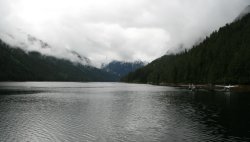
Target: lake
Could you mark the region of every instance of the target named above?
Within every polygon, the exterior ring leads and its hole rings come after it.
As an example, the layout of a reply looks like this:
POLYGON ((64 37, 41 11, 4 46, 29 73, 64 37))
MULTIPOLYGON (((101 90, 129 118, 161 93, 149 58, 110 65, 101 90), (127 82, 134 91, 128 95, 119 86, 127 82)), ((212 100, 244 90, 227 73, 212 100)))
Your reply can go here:
POLYGON ((201 91, 193 92, 183 89, 170 87, 139 84, 113 83, 86 83, 64 82, 2 82, 0 86, 0 142, 7 142, 81 142, 159 142, 186 141, 190 142, 217 141, 250 141, 250 93, 232 93, 201 91))

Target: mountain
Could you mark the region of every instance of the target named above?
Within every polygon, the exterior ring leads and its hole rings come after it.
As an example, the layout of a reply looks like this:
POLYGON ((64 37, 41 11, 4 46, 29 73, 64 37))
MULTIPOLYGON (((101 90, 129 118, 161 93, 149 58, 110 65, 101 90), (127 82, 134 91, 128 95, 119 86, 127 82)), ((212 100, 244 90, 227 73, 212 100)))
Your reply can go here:
POLYGON ((235 21, 239 20, 249 13, 250 13, 250 5, 249 5, 239 14, 240 15, 236 17, 235 21))
POLYGON ((245 16, 238 20, 237 20, 230 24, 226 24, 225 26, 214 32, 202 42, 191 49, 189 51, 185 50, 184 52, 173 55, 166 55, 159 58, 152 62, 146 66, 135 71, 122 78, 122 81, 129 82, 154 83, 154 84, 167 83, 201 83, 224 84, 250 84, 250 25, 250 14, 246 14, 245 16))
POLYGON ((117 81, 117 76, 97 68, 90 66, 81 64, 76 62, 72 62, 68 60, 64 59, 60 59, 50 56, 43 55, 38 52, 32 51, 27 52, 19 48, 13 48, 1 40, 0 41, 0 81, 117 81))
POLYGON ((47 43, 41 40, 36 38, 37 37, 32 36, 29 34, 27 34, 27 39, 30 44, 33 45, 37 44, 40 48, 51 48, 51 46, 47 43))
MULTIPOLYGON (((48 48, 51 49, 52 47, 52 46, 42 40, 35 37, 29 34, 26 35, 27 37, 28 44, 27 42, 26 47, 30 47, 28 46, 32 45, 36 46, 38 49, 42 50, 40 49, 44 49, 48 48)), ((89 58, 88 60, 88 58, 81 55, 77 52, 73 50, 67 50, 68 54, 72 55, 76 60, 76 62, 80 63, 84 65, 91 65, 91 62, 89 58)))
POLYGON ((10 32, 6 32, 1 31, 0 34, 0 39, 13 47, 17 47, 29 52, 35 51, 47 56, 53 56, 59 58, 67 59, 73 62, 76 62, 85 65, 91 65, 91 60, 86 57, 82 56, 81 54, 76 51, 72 49, 62 48, 64 47, 57 48, 52 46, 48 43, 32 35, 22 31, 19 29, 11 29, 13 30, 11 33, 16 33, 11 35, 10 32))
POLYGON ((110 72, 117 75, 117 76, 121 77, 128 74, 130 72, 134 71, 139 68, 145 66, 146 63, 145 63, 141 61, 129 62, 117 61, 113 61, 107 64, 103 64, 101 68, 106 71, 109 72, 110 72))
POLYGON ((69 51, 72 55, 76 57, 78 59, 77 63, 78 62, 85 65, 91 65, 91 62, 89 58, 88 60, 88 58, 81 55, 77 52, 72 50, 70 51, 69 51))

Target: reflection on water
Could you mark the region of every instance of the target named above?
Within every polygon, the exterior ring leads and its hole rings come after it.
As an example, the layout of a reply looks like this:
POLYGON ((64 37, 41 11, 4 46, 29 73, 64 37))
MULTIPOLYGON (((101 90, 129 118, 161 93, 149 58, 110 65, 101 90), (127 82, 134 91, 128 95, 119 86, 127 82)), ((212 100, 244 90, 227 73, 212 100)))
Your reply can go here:
POLYGON ((229 94, 210 92, 191 92, 175 88, 146 85, 115 83, 87 83, 33 82, 27 82, 25 83, 0 83, 0 141, 10 142, 45 141, 69 141, 73 142, 80 141, 117 142, 122 141, 146 141, 150 142, 157 141, 188 141, 192 142, 197 141, 250 141, 250 94, 237 94, 233 93, 229 94))

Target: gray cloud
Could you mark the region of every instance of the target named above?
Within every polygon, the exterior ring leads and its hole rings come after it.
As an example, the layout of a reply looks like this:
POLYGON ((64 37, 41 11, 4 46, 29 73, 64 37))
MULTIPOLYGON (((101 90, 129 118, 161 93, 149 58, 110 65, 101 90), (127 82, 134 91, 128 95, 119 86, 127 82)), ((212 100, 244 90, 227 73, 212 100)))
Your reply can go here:
MULTIPOLYGON (((247 0, 170 0, 78 0, 7 0, 0 0, 0 31, 3 33, 10 33, 15 36, 19 29, 35 36, 49 43, 54 48, 53 51, 43 51, 43 53, 69 58, 73 58, 64 51, 69 50, 74 50, 82 55, 91 59, 92 63, 98 66, 103 62, 107 62, 113 59, 130 61, 139 59, 147 61, 151 61, 167 52, 178 52, 180 44, 189 49, 194 43, 208 35, 213 31, 233 20, 250 2, 247 0)), ((19 40, 23 40, 20 36, 19 40)))

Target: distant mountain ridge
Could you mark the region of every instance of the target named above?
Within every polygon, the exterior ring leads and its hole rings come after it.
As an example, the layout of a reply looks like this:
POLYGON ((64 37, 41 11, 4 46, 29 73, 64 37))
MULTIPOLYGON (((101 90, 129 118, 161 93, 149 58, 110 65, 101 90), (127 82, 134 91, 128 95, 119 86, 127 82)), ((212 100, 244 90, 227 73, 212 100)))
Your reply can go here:
POLYGON ((117 60, 113 61, 107 64, 103 64, 101 68, 102 69, 108 72, 110 72, 117 75, 117 76, 121 77, 128 74, 128 73, 136 70, 137 69, 142 67, 146 65, 146 63, 141 61, 128 62, 122 61, 115 61, 117 60))
POLYGON ((97 68, 91 66, 69 61, 65 59, 59 59, 51 56, 47 56, 43 55, 38 52, 30 51, 32 52, 26 52, 19 48, 13 48, 1 40, 0 41, 0 81, 117 81, 118 77, 113 74, 97 68))

